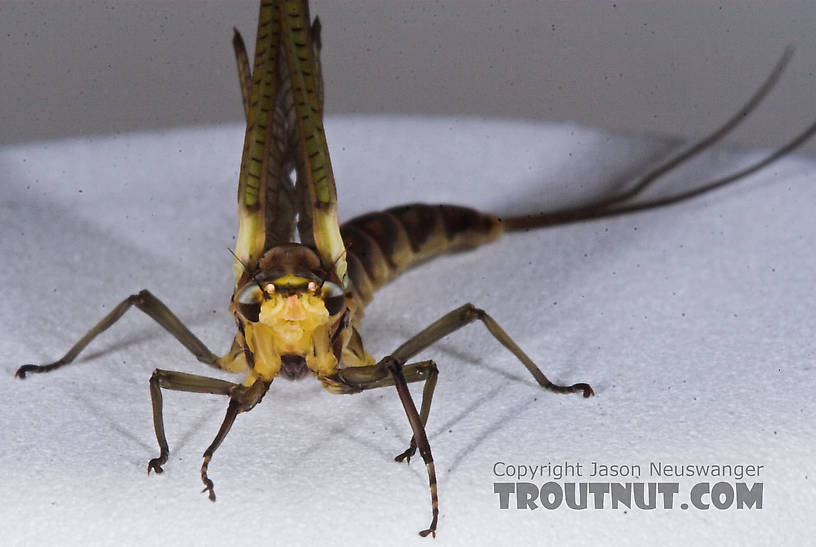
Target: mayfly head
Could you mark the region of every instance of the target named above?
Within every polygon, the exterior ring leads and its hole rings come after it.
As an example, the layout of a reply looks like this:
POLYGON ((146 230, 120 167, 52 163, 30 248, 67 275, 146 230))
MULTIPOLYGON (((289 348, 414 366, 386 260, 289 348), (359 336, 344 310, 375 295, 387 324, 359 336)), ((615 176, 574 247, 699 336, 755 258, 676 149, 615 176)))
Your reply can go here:
POLYGON ((268 381, 279 374, 288 379, 302 378, 310 372, 321 375, 331 375, 337 368, 341 352, 349 337, 345 332, 349 322, 349 298, 331 269, 324 266, 315 251, 300 243, 275 246, 265 253, 254 268, 247 269, 233 296, 232 303, 233 312, 244 333, 246 347, 253 356, 252 379, 261 377, 268 381))

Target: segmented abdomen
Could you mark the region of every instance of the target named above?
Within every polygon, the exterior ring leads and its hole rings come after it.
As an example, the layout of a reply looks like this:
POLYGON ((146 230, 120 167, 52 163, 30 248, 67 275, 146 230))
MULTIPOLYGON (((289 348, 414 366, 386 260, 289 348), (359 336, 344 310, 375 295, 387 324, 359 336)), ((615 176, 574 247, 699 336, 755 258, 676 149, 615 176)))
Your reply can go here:
POLYGON ((497 239, 503 232, 502 223, 498 217, 463 207, 448 205, 409 204, 357 217, 343 224, 340 229, 347 252, 348 270, 355 297, 362 306, 370 301, 374 291, 407 269, 419 263, 448 252, 472 248, 497 239))

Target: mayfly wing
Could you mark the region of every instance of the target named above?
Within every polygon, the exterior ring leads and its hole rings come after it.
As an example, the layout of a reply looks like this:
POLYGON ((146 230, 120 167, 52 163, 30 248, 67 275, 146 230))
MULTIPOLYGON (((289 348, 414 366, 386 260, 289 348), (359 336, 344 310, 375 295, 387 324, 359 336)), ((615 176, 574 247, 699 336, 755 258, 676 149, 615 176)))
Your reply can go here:
MULTIPOLYGON (((266 155, 266 178, 262 187, 266 190, 264 208, 265 224, 265 249, 291 241, 294 235, 294 220, 301 202, 303 191, 298 192, 290 178, 298 155, 298 139, 291 83, 288 71, 288 65, 279 62, 278 67, 273 124, 271 131, 271 147, 266 155)), ((252 84, 252 72, 243 38, 238 30, 234 29, 233 47, 235 52, 243 106, 248 123, 249 118, 252 84)), ((322 80, 319 73, 319 61, 317 55, 320 45, 320 23, 316 18, 311 29, 318 65, 317 83, 321 85, 319 92, 319 103, 322 107, 322 80)), ((310 215, 300 214, 301 225, 310 225, 310 215)))
POLYGON ((234 34, 232 42, 235 55, 240 89, 242 98, 242 105, 248 122, 250 98, 252 85, 252 69, 250 65, 249 60, 244 41, 238 29, 233 27, 234 34))
POLYGON ((325 264, 333 266, 339 277, 347 287, 345 252, 337 218, 336 191, 322 123, 323 89, 319 60, 320 24, 316 19, 311 26, 306 1, 263 2, 261 6, 254 65, 248 92, 246 83, 250 78, 242 41, 237 35, 235 43, 247 123, 239 186, 239 234, 236 244, 235 276, 238 285, 246 265, 257 261, 268 248, 293 241, 296 217, 301 242, 315 248, 325 264), (298 183, 293 185, 290 175, 295 169, 298 183))
POLYGON ((292 90, 287 65, 282 59, 287 54, 282 42, 283 15, 279 2, 267 1, 261 3, 253 69, 250 70, 243 41, 237 31, 234 41, 247 126, 239 182, 238 200, 239 206, 239 233, 235 248, 236 261, 234 267, 237 285, 246 266, 258 260, 265 250, 277 245, 293 241, 298 199, 290 174, 294 169, 297 155, 292 90))
POLYGON ((346 289, 348 284, 345 246, 341 237, 338 219, 336 189, 323 124, 323 88, 318 53, 320 43, 318 22, 311 26, 306 0, 292 0, 281 3, 284 13, 283 38, 294 105, 294 120, 298 141, 296 163, 298 192, 300 199, 298 230, 302 242, 315 248, 324 264, 332 267, 346 289))
POLYGON ((266 246, 266 193, 269 182, 270 163, 274 163, 277 147, 274 142, 275 108, 278 85, 278 62, 281 46, 281 14, 276 2, 261 2, 249 98, 244 104, 247 121, 239 179, 238 198, 239 230, 235 248, 235 262, 233 267, 237 286, 245 270, 245 266, 258 261, 266 246))

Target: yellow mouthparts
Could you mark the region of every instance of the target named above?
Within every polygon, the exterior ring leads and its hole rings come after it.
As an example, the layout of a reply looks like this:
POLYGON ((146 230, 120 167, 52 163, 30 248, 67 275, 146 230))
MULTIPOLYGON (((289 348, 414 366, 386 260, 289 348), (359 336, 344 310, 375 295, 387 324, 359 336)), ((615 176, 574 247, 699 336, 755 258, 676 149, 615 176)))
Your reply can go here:
MULTIPOLYGON (((318 374, 332 374, 337 368, 337 360, 331 351, 329 335, 329 314, 322 299, 310 293, 299 293, 287 296, 275 293, 262 302, 258 322, 245 324, 245 333, 246 341, 254 355, 255 367, 251 374, 253 382, 258 376, 269 382, 280 373, 280 355, 285 354, 298 355, 304 357, 310 370, 318 374)), ((301 284, 310 280, 287 274, 285 282, 301 284)))

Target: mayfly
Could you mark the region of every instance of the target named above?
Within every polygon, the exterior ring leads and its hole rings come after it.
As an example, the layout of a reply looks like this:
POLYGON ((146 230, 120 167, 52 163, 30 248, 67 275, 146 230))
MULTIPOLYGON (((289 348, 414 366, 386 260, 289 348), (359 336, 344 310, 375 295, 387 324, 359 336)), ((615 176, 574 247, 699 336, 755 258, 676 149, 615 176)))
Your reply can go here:
POLYGON ((273 1, 261 1, 253 67, 237 30, 233 41, 247 126, 238 186, 239 231, 234 251, 234 287, 230 308, 238 329, 231 348, 220 358, 210 350, 159 300, 146 289, 125 299, 87 333, 61 358, 48 365, 22 365, 15 375, 50 371, 72 362, 89 343, 134 305, 160 324, 204 364, 229 372, 246 374, 242 383, 159 369, 153 372, 149 384, 159 455, 148 462, 148 472, 161 473, 169 455, 162 411, 163 389, 225 395, 230 398, 223 423, 203 457, 200 477, 211 500, 215 500, 214 484, 208 475, 209 464, 237 416, 257 406, 277 376, 292 380, 313 376, 331 393, 348 394, 384 387, 395 387, 413 433, 407 449, 394 459, 407 462, 418 451, 425 464, 430 488, 432 518, 420 535, 435 534, 439 514, 435 465, 425 431, 438 374, 437 364, 430 360, 411 362, 420 352, 457 329, 477 320, 528 369, 541 388, 558 393, 578 393, 588 398, 594 393, 589 384, 555 385, 488 313, 468 303, 446 314, 378 361, 365 350, 359 330, 363 310, 376 290, 411 266, 448 252, 475 247, 498 239, 503 233, 612 216, 671 205, 737 181, 796 148, 816 132, 816 124, 761 161, 731 175, 670 196, 650 200, 632 201, 656 180, 722 138, 756 107, 777 81, 793 53, 786 51, 768 78, 738 113, 710 135, 675 155, 633 182, 627 190, 587 205, 521 217, 503 218, 459 206, 411 204, 359 217, 339 226, 336 191, 323 124, 323 86, 319 57, 320 21, 311 19, 305 0, 273 1), (419 410, 407 387, 411 382, 424 382, 419 410))

